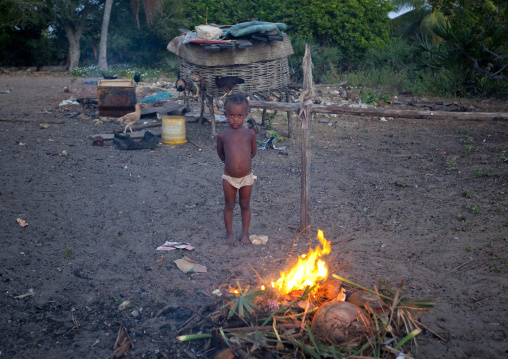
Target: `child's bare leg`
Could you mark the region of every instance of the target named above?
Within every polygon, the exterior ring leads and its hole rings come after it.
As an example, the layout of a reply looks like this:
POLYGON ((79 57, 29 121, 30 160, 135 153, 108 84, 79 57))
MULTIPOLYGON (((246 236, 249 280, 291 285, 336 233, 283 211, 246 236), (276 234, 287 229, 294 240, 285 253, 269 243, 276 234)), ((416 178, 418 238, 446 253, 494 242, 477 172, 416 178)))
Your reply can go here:
POLYGON ((225 202, 224 211, 224 220, 226 229, 227 239, 227 245, 232 246, 236 246, 236 240, 235 240, 232 226, 233 216, 233 212, 236 200, 237 189, 230 184, 225 180, 223 180, 223 186, 225 202))
POLYGON ((252 190, 252 184, 251 186, 247 186, 240 188, 239 193, 239 202, 241 210, 242 224, 242 234, 241 245, 250 245, 251 243, 249 239, 249 228, 251 216, 250 201, 252 190))

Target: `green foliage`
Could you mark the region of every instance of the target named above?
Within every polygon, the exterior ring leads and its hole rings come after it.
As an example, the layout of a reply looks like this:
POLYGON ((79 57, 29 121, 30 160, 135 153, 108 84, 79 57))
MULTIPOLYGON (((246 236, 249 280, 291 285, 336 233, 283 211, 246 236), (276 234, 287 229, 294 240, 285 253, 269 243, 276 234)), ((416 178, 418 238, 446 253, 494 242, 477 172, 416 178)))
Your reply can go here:
POLYGON ((378 46, 373 46, 369 47, 366 53, 364 61, 366 65, 374 68, 379 67, 387 67, 393 69, 399 69, 406 66, 408 56, 407 55, 408 47, 405 39, 398 38, 393 38, 378 46))
POLYGON ((406 188, 410 186, 408 182, 409 182, 409 177, 407 177, 402 181, 396 182, 396 186, 403 188, 406 188))
POLYGON ((306 39, 311 39, 322 45, 338 46, 341 53, 352 59, 356 59, 367 50, 369 46, 379 45, 388 39, 389 31, 387 14, 392 8, 386 0, 351 0, 347 2, 336 0, 327 1, 321 0, 262 0, 258 1, 246 0, 241 1, 225 0, 195 0, 188 3, 185 13, 191 27, 204 23, 233 24, 246 19, 257 19, 263 21, 282 22, 288 25, 287 31, 289 35, 306 39))
MULTIPOLYGON (((442 96, 475 96, 479 97, 494 96, 503 97, 508 94, 508 58, 506 54, 508 50, 508 3, 503 0, 459 0, 453 1, 431 0, 427 2, 419 0, 390 0, 395 7, 411 5, 412 10, 390 21, 391 35, 408 40, 406 63, 396 66, 395 71, 408 70, 408 78, 411 82, 410 90, 415 94, 428 94, 442 96)), ((375 52, 366 58, 366 65, 370 65, 378 59, 375 52)))
POLYGON ((503 163, 506 159, 506 156, 504 152, 501 152, 498 156, 497 163, 499 164, 503 163))
POLYGON ((46 4, 49 2, 42 0, 2 0, 0 3, 0 30, 5 31, 19 32, 34 31, 33 34, 37 34, 46 27, 51 17, 50 7, 46 4))
POLYGON ((486 177, 491 177, 493 174, 494 170, 493 168, 489 168, 487 171, 483 171, 479 169, 474 170, 474 175, 479 178, 486 177))
POLYGON ((467 204, 466 208, 471 209, 472 213, 475 214, 479 214, 480 212, 481 206, 479 205, 474 206, 468 205, 467 204))
POLYGON ((448 2, 433 0, 429 2, 435 9, 440 10, 446 17, 446 22, 434 25, 432 29, 433 33, 441 38, 442 43, 446 45, 445 49, 448 54, 455 59, 457 65, 474 72, 477 76, 473 78, 474 84, 481 91, 487 80, 502 80, 508 83, 508 59, 505 55, 508 50, 507 37, 508 39, 508 3, 503 0, 480 1, 476 0, 463 0, 448 2))
POLYGON ((369 46, 380 45, 388 39, 389 31, 387 13, 393 9, 388 2, 380 0, 351 0, 346 2, 337 0, 330 1, 316 0, 297 0, 287 2, 283 15, 283 22, 287 23, 291 32, 298 36, 305 38, 310 38, 321 44, 333 44, 338 45, 341 51, 347 58, 352 59, 358 58, 365 53, 369 46))
POLYGON ((295 37, 291 39, 294 54, 288 58, 291 76, 295 82, 303 82, 303 72, 302 63, 305 52, 305 46, 308 42, 311 48, 311 56, 314 68, 313 69, 313 79, 315 83, 327 82, 331 79, 338 76, 337 66, 339 61, 344 57, 337 46, 321 45, 312 40, 295 37))
POLYGON ((249 291, 249 286, 243 291, 238 283, 237 284, 239 291, 239 295, 230 302, 224 305, 222 308, 226 307, 231 306, 230 311, 229 309, 228 319, 232 317, 234 314, 238 314, 239 316, 243 318, 250 314, 254 313, 254 310, 260 309, 255 302, 262 291, 257 290, 249 291))
POLYGON ((395 71, 388 67, 381 67, 377 68, 373 67, 366 67, 368 68, 342 73, 340 79, 347 80, 349 85, 354 86, 385 87, 399 91, 407 91, 411 90, 415 87, 415 83, 410 79, 408 70, 403 70, 395 71))
POLYGON ((457 159, 458 158, 454 157, 448 162, 447 171, 449 172, 453 169, 455 169, 457 164, 457 159))
POLYGON ((270 135, 270 136, 274 136, 274 142, 282 142, 284 139, 284 137, 280 135, 278 131, 272 130, 269 131, 270 135))
POLYGON ((388 102, 390 95, 385 93, 376 92, 373 90, 369 88, 363 88, 362 87, 361 92, 362 103, 366 103, 367 104, 371 103, 380 104, 382 100, 386 103, 388 102))
POLYGON ((136 73, 140 73, 142 81, 155 81, 164 78, 173 78, 175 75, 166 67, 143 67, 111 66, 107 71, 100 69, 97 65, 75 68, 70 71, 71 75, 83 77, 101 77, 103 72, 107 75, 116 75, 120 78, 128 78, 132 79, 136 73))

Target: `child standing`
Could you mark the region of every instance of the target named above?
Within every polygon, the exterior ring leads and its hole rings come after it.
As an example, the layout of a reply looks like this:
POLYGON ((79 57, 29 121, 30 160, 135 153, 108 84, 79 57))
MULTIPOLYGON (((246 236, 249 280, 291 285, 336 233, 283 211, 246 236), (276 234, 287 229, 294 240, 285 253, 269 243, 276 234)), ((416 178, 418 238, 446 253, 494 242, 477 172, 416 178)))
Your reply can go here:
POLYGON ((250 199, 252 191, 252 186, 257 178, 252 172, 251 165, 251 160, 256 154, 257 149, 255 133, 251 130, 244 127, 243 124, 248 114, 248 101, 245 95, 241 94, 232 94, 226 97, 225 105, 225 115, 230 127, 220 132, 217 139, 217 154, 225 165, 224 173, 222 176, 225 202, 224 211, 224 219, 227 237, 227 244, 231 246, 236 246, 236 241, 232 230, 233 211, 236 201, 237 190, 239 193, 239 203, 241 211, 242 223, 242 232, 241 245, 250 245, 248 229, 249 230, 251 213, 250 206, 250 199))

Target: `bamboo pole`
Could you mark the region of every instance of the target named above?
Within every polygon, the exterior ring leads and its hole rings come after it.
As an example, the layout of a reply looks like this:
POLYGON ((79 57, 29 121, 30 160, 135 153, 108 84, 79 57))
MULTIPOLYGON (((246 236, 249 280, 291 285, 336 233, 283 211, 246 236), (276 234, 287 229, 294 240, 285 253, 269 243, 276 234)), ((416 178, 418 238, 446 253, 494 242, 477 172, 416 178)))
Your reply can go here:
MULTIPOLYGON (((383 116, 388 117, 411 118, 420 117, 424 118, 447 119, 481 120, 508 119, 508 112, 458 112, 436 111, 429 111, 403 110, 383 108, 366 109, 360 108, 319 105, 312 105, 312 111, 318 113, 345 114, 360 116, 383 116)), ((273 102, 255 101, 251 101, 248 105, 252 108, 256 108, 286 111, 300 111, 300 104, 296 103, 273 102)))
POLYGON ((303 91, 299 100, 300 114, 300 118, 302 126, 301 155, 302 160, 301 173, 301 197, 300 220, 300 231, 304 231, 307 227, 310 234, 311 216, 310 187, 311 164, 310 139, 311 105, 312 105, 313 88, 312 69, 313 66, 310 51, 310 45, 306 43, 305 55, 303 59, 303 71, 304 75, 303 86, 303 91))

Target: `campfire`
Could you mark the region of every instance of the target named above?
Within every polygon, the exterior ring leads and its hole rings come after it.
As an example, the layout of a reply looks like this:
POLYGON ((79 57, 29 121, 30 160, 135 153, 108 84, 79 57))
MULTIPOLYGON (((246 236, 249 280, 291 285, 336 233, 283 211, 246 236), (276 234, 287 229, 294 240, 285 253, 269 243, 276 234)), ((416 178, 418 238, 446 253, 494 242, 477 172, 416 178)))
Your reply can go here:
POLYGON ((298 263, 287 273, 281 273, 281 277, 276 282, 272 282, 272 287, 277 289, 280 294, 287 294, 297 290, 303 290, 307 287, 313 287, 314 285, 328 277, 328 270, 325 262, 319 258, 330 253, 331 249, 331 244, 325 239, 322 231, 318 230, 317 238, 321 244, 322 248, 318 246, 314 249, 311 248, 308 254, 302 256, 298 259, 298 263))
MULTIPOLYGON (((280 278, 267 289, 262 285, 256 288, 237 286, 214 292, 225 296, 221 310, 213 312, 208 316, 207 323, 214 323, 208 334, 186 335, 177 338, 182 341, 196 339, 207 339, 217 346, 230 348, 220 354, 232 354, 244 358, 255 352, 262 356, 268 352, 275 352, 281 358, 327 357, 340 358, 347 356, 358 356, 376 358, 391 358, 400 354, 404 344, 412 339, 423 330, 415 316, 433 306, 432 301, 427 299, 418 300, 401 298, 402 283, 395 291, 382 293, 377 289, 369 289, 331 272, 324 257, 331 253, 331 243, 325 239, 323 232, 319 230, 317 235, 318 245, 299 257, 296 264, 280 274, 280 278)), ((412 358, 407 353, 404 358, 412 358)), ((182 330, 191 330, 185 326, 182 330)))

